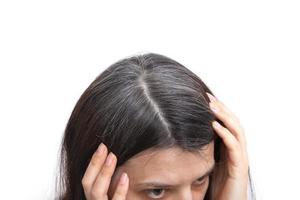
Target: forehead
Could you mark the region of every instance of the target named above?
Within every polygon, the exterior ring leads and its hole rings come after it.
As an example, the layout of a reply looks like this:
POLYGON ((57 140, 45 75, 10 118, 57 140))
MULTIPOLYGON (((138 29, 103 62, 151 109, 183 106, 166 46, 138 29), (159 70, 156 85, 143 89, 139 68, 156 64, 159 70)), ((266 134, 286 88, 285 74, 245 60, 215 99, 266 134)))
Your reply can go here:
POLYGON ((131 179, 131 182, 147 180, 152 180, 159 181, 176 183, 184 181, 189 181, 194 179, 202 174, 204 174, 209 167, 213 165, 214 161, 213 152, 214 154, 214 145, 212 141, 211 143, 205 146, 198 151, 192 152, 183 151, 180 147, 174 147, 166 149, 149 149, 142 152, 128 160, 122 167, 126 170, 129 175, 131 179))

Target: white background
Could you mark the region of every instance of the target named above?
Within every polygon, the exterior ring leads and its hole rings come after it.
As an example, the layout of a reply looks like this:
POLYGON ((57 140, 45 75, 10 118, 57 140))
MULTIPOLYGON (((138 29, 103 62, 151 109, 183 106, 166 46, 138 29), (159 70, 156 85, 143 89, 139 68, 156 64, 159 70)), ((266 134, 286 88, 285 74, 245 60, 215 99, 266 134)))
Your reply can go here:
POLYGON ((52 199, 54 180, 59 144, 69 116, 79 97, 98 74, 115 61, 125 57, 144 52, 152 52, 162 54, 177 60, 198 75, 212 90, 239 118, 246 131, 250 161, 258 199, 274 200, 279 199, 299 199, 300 157, 299 105, 300 29, 300 7, 298 1, 267 1, 263 0, 247 1, 159 1, 66 1, 62 0, 56 1, 15 1, 0 1, 0 133, 0 181, 1 199, 52 199))

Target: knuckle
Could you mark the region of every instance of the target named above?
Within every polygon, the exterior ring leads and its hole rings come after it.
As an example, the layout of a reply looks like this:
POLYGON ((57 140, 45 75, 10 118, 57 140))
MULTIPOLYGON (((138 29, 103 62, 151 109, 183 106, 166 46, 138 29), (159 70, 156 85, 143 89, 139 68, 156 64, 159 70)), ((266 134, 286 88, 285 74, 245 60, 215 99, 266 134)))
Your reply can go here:
POLYGON ((93 154, 91 161, 90 161, 92 166, 97 166, 99 163, 101 159, 102 158, 98 155, 100 154, 94 153, 96 154, 93 154))
POLYGON ((240 149, 240 145, 238 141, 233 141, 232 144, 232 148, 235 150, 239 150, 240 149))
POLYGON ((225 123, 222 124, 220 123, 221 126, 219 128, 220 130, 227 133, 228 135, 229 131, 226 127, 225 123), (224 125, 223 126, 223 124, 224 124, 224 125))
POLYGON ((228 122, 230 118, 230 114, 229 116, 227 112, 226 114, 226 112, 221 110, 220 114, 220 118, 224 125, 227 123, 225 122, 228 122))
POLYGON ((83 179, 82 177, 81 183, 84 188, 88 188, 90 184, 88 180, 84 177, 83 179))
POLYGON ((94 199, 100 199, 101 195, 99 191, 94 188, 93 187, 90 193, 91 197, 94 199))
POLYGON ((215 103, 220 109, 224 109, 224 104, 221 103, 223 102, 217 101, 215 103))
POLYGON ((228 122, 232 124, 236 124, 236 120, 231 116, 228 116, 228 122))
POLYGON ((121 195, 121 193, 117 191, 114 195, 113 200, 121 200, 125 199, 123 195, 122 193, 121 195))
POLYGON ((106 166, 104 167, 103 168, 99 173, 99 177, 104 178, 102 179, 106 179, 110 176, 110 172, 109 167, 106 166))

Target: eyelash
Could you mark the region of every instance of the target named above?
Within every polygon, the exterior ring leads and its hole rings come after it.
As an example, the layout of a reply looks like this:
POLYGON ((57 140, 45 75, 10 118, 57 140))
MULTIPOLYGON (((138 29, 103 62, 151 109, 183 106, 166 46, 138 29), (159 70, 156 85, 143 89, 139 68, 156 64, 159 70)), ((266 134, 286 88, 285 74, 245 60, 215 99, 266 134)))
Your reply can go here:
POLYGON ((199 183, 195 184, 200 186, 204 184, 207 178, 206 176, 205 178, 201 180, 197 180, 197 181, 199 183))
POLYGON ((163 194, 170 189, 166 188, 151 188, 153 189, 149 189, 145 190, 146 193, 148 197, 150 197, 152 199, 161 199, 164 195, 163 196, 158 198, 154 198, 149 196, 149 193, 153 192, 155 190, 162 190, 163 191, 162 194, 163 194))
MULTIPOLYGON (((155 198, 153 198, 149 196, 149 193, 153 192, 155 190, 160 190, 164 191, 161 193, 163 194, 171 189, 167 188, 151 188, 153 189, 149 189, 145 190, 146 193, 148 197, 150 197, 152 199, 159 199, 163 197, 155 198)), ((196 184, 197 186, 198 187, 202 186, 205 182, 207 178, 205 178, 201 180, 196 180, 199 182, 196 184)))

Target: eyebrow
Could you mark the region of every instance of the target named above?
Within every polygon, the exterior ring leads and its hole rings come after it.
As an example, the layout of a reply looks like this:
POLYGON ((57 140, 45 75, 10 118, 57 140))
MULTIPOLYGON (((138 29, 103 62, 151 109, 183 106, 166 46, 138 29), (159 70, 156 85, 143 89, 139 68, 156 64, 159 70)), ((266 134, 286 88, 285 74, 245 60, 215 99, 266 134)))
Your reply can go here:
MULTIPOLYGON (((144 182, 136 184, 137 187, 146 187, 163 188, 174 187, 175 185, 168 184, 160 182, 155 182, 155 181, 153 182, 144 182)), ((207 176, 211 175, 214 170, 215 166, 215 162, 205 173, 198 178, 196 180, 200 181, 207 177, 207 176)))

